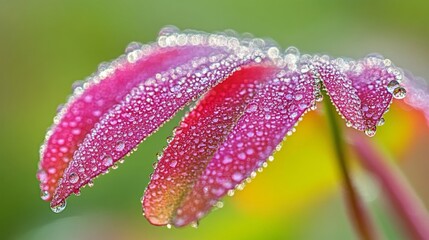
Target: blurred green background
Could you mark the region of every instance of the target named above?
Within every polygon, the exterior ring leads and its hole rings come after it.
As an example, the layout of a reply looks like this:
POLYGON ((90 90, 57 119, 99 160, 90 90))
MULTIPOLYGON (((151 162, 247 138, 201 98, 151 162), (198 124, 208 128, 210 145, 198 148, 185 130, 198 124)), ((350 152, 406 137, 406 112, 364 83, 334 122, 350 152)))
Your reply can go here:
MULTIPOLYGON (((395 63, 421 76, 429 77, 429 1, 276 1, 272 0, 252 1, 215 0, 211 1, 188 0, 176 1, 106 1, 0 0, 0 57, 1 155, 0 180, 3 187, 0 196, 0 239, 247 239, 354 239, 353 229, 349 224, 336 182, 337 174, 330 141, 323 117, 312 114, 301 123, 296 134, 288 140, 274 162, 247 187, 232 198, 226 198, 223 209, 215 211, 202 221, 199 228, 169 229, 149 225, 141 213, 140 198, 148 181, 155 155, 166 144, 165 140, 180 118, 176 118, 149 139, 117 170, 96 180, 92 190, 83 189, 81 197, 70 197, 66 211, 58 215, 51 212, 47 203, 40 199, 36 174, 39 152, 47 127, 51 125, 57 106, 65 101, 73 82, 84 78, 94 71, 99 63, 119 56, 130 41, 148 42, 155 41, 158 29, 166 25, 175 25, 182 29, 188 28, 212 32, 230 28, 240 32, 249 32, 259 37, 270 37, 284 47, 292 45, 307 53, 327 53, 334 56, 362 57, 369 53, 378 52, 390 58, 395 63)), ((376 139, 393 158, 406 160, 400 164, 425 203, 429 203, 429 192, 424 171, 429 165, 422 156, 427 153, 428 135, 416 139, 414 122, 402 112, 393 110, 376 139)), ((388 239, 402 239, 394 221, 390 221, 383 200, 373 201, 379 195, 374 184, 368 184, 368 176, 357 174, 375 216, 388 239)))

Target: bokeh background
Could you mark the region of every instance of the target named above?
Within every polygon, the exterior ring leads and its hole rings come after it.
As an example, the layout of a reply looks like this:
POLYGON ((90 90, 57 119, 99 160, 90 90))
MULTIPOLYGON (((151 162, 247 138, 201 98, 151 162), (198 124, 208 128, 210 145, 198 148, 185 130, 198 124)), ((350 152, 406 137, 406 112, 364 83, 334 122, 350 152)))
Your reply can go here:
MULTIPOLYGON (((182 29, 190 28, 212 32, 230 28, 240 32, 249 32, 259 37, 270 37, 284 47, 293 45, 306 53, 325 53, 334 56, 362 57, 369 53, 378 52, 390 58, 395 63, 421 76, 429 77, 429 1, 293 1, 281 0, 248 1, 216 0, 208 1, 190 0, 174 1, 160 0, 152 1, 136 0, 108 1, 0 0, 0 104, 1 110, 0 141, 0 239, 42 240, 43 239, 352 239, 356 239, 347 217, 338 182, 338 173, 329 131, 322 110, 308 115, 267 168, 243 190, 224 200, 224 208, 215 211, 201 221, 199 228, 170 229, 151 226, 141 214, 140 198, 148 181, 155 155, 166 145, 166 138, 181 118, 177 117, 140 146, 138 151, 116 170, 97 179, 92 190, 84 189, 80 197, 70 197, 66 211, 60 214, 52 213, 47 203, 42 201, 35 175, 39 158, 39 147, 59 105, 70 95, 72 82, 84 78, 94 71, 99 63, 117 57, 130 41, 153 42, 160 28, 166 25, 175 25, 182 29)), ((386 117, 386 122, 373 140, 389 158, 396 161, 425 203, 429 206, 429 193, 427 171, 429 167, 428 155, 429 133, 421 116, 408 109, 393 107, 386 117)), ((354 175, 358 186, 386 239, 403 239, 398 222, 393 218, 376 182, 357 168, 354 175)))

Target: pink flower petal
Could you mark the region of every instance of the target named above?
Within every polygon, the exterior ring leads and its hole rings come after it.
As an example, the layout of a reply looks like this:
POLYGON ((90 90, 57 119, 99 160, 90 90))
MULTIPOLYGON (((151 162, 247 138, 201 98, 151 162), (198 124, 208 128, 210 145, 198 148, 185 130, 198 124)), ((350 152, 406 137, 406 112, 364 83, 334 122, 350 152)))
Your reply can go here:
POLYGON ((405 97, 401 95, 405 90, 398 84, 402 76, 400 69, 394 67, 389 60, 371 56, 358 61, 353 61, 341 59, 330 60, 326 57, 321 57, 316 56, 313 64, 315 75, 321 79, 332 101, 337 108, 339 112, 347 122, 347 125, 361 131, 365 131, 368 136, 372 136, 375 134, 377 125, 381 125, 384 123, 383 114, 387 111, 393 96, 399 99, 405 97))
POLYGON ((403 84, 407 91, 407 97, 404 99, 407 104, 423 112, 426 118, 429 127, 429 89, 428 82, 423 79, 424 78, 414 77, 410 72, 406 72, 403 80, 403 84))
POLYGON ((144 80, 152 76, 161 69, 168 69, 186 62, 195 57, 206 54, 212 50, 205 48, 190 47, 162 49, 153 44, 138 47, 134 50, 129 50, 128 54, 122 56, 108 64, 101 64, 98 72, 88 78, 85 84, 74 89, 74 95, 70 97, 67 104, 63 107, 54 119, 54 124, 48 132, 46 138, 45 142, 41 148, 41 159, 37 176, 40 181, 40 185, 42 192, 42 198, 47 201, 51 199, 65 168, 69 165, 75 151, 86 135, 106 112, 128 94, 131 89, 144 80))
MULTIPOLYGON (((222 35, 188 34, 173 32, 169 32, 159 36, 158 45, 151 57, 154 65, 148 66, 141 60, 123 67, 122 75, 113 75, 113 83, 109 83, 110 92, 97 92, 101 96, 110 97, 116 100, 109 108, 104 109, 106 113, 94 124, 87 128, 87 135, 74 153, 72 160, 65 170, 61 180, 58 185, 51 203, 51 207, 61 206, 70 194, 79 192, 79 189, 100 174, 105 172, 163 124, 185 105, 203 93, 209 88, 228 76, 242 65, 255 61, 262 61, 258 51, 245 46, 235 38, 222 35), (181 51, 176 55, 160 57, 158 52, 174 51, 181 51), (136 83, 128 88, 130 81, 136 83), (121 89, 125 87, 125 92, 121 89)), ((85 112, 89 108, 84 108, 85 112)), ((98 91, 96 87, 94 91, 98 91)))
POLYGON ((285 71, 278 68, 255 66, 242 69, 211 90, 190 114, 185 118, 176 132, 174 138, 165 151, 159 162, 144 196, 143 206, 146 218, 153 224, 158 225, 174 224, 176 226, 183 226, 200 219, 216 204, 218 200, 243 182, 257 169, 263 166, 265 162, 273 152, 288 132, 292 133, 293 128, 300 118, 314 103, 314 81, 310 73, 302 74, 289 70, 285 71))

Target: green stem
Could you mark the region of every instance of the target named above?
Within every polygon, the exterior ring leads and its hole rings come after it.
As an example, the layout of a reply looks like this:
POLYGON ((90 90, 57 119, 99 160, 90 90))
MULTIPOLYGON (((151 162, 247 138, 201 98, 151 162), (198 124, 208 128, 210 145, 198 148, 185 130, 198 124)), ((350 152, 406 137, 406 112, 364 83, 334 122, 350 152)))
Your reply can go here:
POLYGON ((334 108, 326 95, 325 98, 325 108, 330 127, 335 148, 336 156, 343 181, 344 188, 345 192, 345 199, 348 206, 349 213, 354 227, 359 236, 359 239, 370 240, 377 239, 372 222, 369 216, 365 210, 364 206, 354 188, 349 172, 349 168, 345 152, 345 143, 343 139, 342 129, 339 124, 338 117, 334 108))
POLYGON ((392 208, 402 222, 404 229, 409 235, 411 239, 422 240, 429 239, 429 215, 427 210, 401 173, 391 164, 387 161, 379 151, 371 144, 369 144, 366 138, 356 133, 352 133, 350 136, 355 150, 361 161, 361 163, 368 171, 372 173, 377 180, 381 183, 382 188, 393 207, 392 208))

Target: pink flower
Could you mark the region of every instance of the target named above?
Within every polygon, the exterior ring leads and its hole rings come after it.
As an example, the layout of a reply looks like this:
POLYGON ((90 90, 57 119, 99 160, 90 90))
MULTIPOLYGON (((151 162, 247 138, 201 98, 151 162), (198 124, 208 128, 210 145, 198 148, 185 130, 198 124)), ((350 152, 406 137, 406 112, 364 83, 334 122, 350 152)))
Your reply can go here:
POLYGON ((86 185, 91 185, 94 178, 116 166, 118 162, 182 108, 194 101, 196 105, 184 118, 161 156, 142 201, 145 216, 153 224, 183 226, 196 221, 208 213, 222 197, 232 192, 264 165, 286 136, 290 136, 306 112, 316 109, 316 102, 322 101, 323 96, 321 92, 325 90, 339 113, 346 121, 347 126, 363 131, 369 136, 373 136, 378 126, 384 124, 383 114, 388 110, 393 98, 403 99, 408 91, 407 103, 425 112, 429 122, 429 95, 427 89, 389 61, 379 56, 369 56, 357 61, 341 58, 333 59, 327 56, 300 55, 296 48, 289 48, 283 53, 275 46, 257 38, 242 38, 230 33, 210 34, 191 31, 185 33, 169 27, 162 30, 156 43, 145 45, 133 43, 128 46, 125 54, 110 63, 101 64, 98 71, 75 88, 72 96, 54 119, 54 124, 48 132, 40 151, 41 157, 38 174, 43 200, 50 201, 53 212, 60 212, 65 206, 66 198, 86 185))

